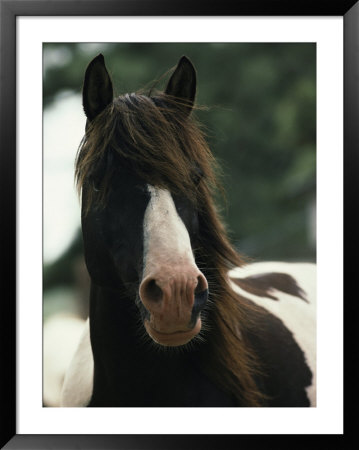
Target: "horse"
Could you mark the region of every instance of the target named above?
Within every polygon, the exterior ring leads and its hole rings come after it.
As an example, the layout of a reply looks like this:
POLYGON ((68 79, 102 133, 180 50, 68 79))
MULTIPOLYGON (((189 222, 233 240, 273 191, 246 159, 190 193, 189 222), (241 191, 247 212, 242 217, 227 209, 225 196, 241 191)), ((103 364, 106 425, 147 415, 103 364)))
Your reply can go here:
POLYGON ((62 392, 61 406, 110 407, 309 407, 316 405, 315 264, 303 263, 246 263, 231 244, 213 197, 220 187, 216 174, 216 161, 194 116, 197 72, 189 58, 182 56, 173 70, 163 91, 140 92, 114 96, 113 85, 103 55, 99 54, 89 64, 85 73, 82 96, 86 121, 85 134, 76 155, 75 175, 81 199, 81 218, 85 260, 91 281, 89 316, 73 360, 66 374, 62 392))

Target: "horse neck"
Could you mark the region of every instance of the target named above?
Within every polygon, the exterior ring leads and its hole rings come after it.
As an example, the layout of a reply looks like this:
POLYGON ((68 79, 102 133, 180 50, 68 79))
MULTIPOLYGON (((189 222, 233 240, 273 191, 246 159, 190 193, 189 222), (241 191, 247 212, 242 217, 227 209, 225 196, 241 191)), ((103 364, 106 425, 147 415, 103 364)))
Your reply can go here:
POLYGON ((146 367, 150 367, 155 361, 150 361, 143 336, 141 333, 139 312, 133 298, 121 297, 118 290, 116 291, 98 286, 92 283, 90 297, 90 330, 91 342, 94 359, 94 376, 93 395, 90 406, 115 406, 116 402, 130 406, 139 391, 139 385, 145 384, 146 367))
POLYGON ((207 376, 201 367, 201 355, 209 352, 205 344, 193 348, 189 351, 169 351, 159 350, 146 334, 141 324, 139 312, 134 300, 128 298, 120 299, 117 292, 92 285, 90 300, 90 329, 91 341, 94 359, 94 374, 93 395, 89 406, 195 406, 201 404, 205 406, 233 406, 233 398, 222 392, 207 376))
POLYGON ((135 299, 125 294, 125 290, 120 288, 115 290, 98 286, 91 282, 90 299, 90 322, 91 340, 94 356, 96 361, 97 351, 105 354, 113 352, 122 347, 127 348, 135 344, 135 339, 130 339, 134 334, 135 327, 139 319, 139 313, 135 304, 135 299))
POLYGON ((94 363, 94 379, 92 399, 89 406, 112 406, 111 402, 115 402, 117 398, 126 398, 126 389, 131 389, 131 379, 135 378, 137 369, 130 360, 141 361, 143 355, 134 356, 138 350, 138 335, 134 332, 138 317, 134 300, 120 294, 121 290, 111 290, 91 283, 90 300, 90 334, 94 363))

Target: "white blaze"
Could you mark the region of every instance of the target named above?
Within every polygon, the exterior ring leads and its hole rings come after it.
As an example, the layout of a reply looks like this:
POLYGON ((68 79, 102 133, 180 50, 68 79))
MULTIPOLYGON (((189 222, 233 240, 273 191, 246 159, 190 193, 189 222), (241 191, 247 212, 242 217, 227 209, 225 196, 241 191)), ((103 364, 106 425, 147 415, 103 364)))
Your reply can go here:
POLYGON ((160 265, 165 268, 166 265, 179 266, 189 263, 195 265, 194 257, 192 251, 190 239, 188 232, 182 220, 178 214, 173 200, 171 194, 166 190, 148 185, 148 189, 151 195, 151 198, 145 212, 144 221, 144 277, 151 271, 160 265))

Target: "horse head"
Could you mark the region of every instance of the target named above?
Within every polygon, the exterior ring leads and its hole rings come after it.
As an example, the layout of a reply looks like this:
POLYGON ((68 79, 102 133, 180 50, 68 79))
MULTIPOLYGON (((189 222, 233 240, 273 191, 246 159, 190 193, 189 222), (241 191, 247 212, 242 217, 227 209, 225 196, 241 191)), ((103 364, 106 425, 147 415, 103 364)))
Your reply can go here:
POLYGON ((129 94, 114 98, 112 82, 105 65, 103 56, 99 55, 91 61, 86 71, 83 90, 83 106, 87 119, 85 139, 77 161, 77 176, 82 188, 82 226, 87 267, 93 283, 103 288, 118 292, 119 302, 125 297, 135 298, 146 332, 156 342, 164 346, 179 346, 187 343, 201 331, 201 311, 206 305, 208 294, 208 281, 196 263, 194 252, 199 231, 196 194, 203 169, 188 153, 186 129, 194 102, 196 89, 196 72, 191 62, 185 57, 181 58, 170 79, 164 92, 153 96, 129 94))

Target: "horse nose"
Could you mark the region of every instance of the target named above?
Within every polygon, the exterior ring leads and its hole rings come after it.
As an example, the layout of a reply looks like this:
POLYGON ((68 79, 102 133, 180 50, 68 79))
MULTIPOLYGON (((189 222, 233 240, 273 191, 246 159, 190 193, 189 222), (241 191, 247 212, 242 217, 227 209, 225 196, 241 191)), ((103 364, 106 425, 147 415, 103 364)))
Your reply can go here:
POLYGON ((208 297, 208 284, 204 275, 198 270, 180 271, 166 276, 160 269, 158 273, 151 274, 145 277, 140 286, 140 297, 147 310, 152 313, 165 313, 168 309, 172 315, 175 309, 179 317, 190 313, 192 318, 197 317, 205 305, 208 297))

